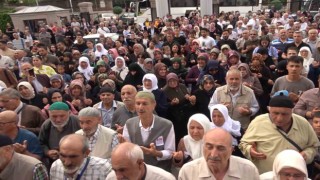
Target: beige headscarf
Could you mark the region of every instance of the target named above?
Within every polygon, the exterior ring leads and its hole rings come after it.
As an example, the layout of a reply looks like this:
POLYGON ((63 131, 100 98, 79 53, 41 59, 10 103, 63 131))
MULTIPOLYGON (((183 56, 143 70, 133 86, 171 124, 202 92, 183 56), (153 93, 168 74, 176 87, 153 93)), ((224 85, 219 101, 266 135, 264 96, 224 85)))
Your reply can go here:
POLYGON ((31 84, 29 82, 23 81, 24 82, 20 82, 17 86, 18 91, 21 86, 25 86, 30 92, 30 96, 27 96, 29 97, 23 96, 20 92, 20 96, 24 99, 29 100, 35 97, 35 91, 31 84))

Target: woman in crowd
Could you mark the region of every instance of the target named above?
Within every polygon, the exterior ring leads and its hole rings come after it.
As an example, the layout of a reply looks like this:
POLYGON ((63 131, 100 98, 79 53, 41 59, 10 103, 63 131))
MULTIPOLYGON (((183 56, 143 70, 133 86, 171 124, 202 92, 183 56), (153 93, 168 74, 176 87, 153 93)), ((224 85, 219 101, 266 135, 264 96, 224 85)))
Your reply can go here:
POLYGON ((136 63, 133 63, 129 65, 129 72, 123 82, 123 85, 125 85, 129 84, 135 86, 137 90, 141 90, 142 86, 142 80, 145 73, 141 67, 136 63))
POLYGON ((222 104, 217 104, 215 105, 210 107, 211 126, 213 128, 218 128, 216 127, 222 128, 229 132, 232 136, 233 137, 232 144, 235 148, 233 154, 238 156, 243 157, 243 156, 239 148, 238 147, 238 142, 240 141, 242 133, 241 125, 239 121, 236 121, 231 118, 228 114, 228 110, 226 106, 222 104))
POLYGON ((266 113, 268 112, 267 107, 269 103, 270 97, 270 93, 272 89, 274 82, 269 68, 265 66, 264 62, 261 55, 259 54, 253 54, 251 62, 249 66, 250 69, 254 76, 258 78, 260 82, 261 86, 263 83, 263 94, 257 97, 260 107, 260 112, 262 113, 266 113))
POLYGON ((119 56, 115 60, 115 65, 110 69, 115 73, 109 73, 109 78, 113 80, 114 80, 118 87, 121 87, 125 78, 127 75, 129 71, 128 67, 126 65, 124 58, 119 56))
POLYGON ((187 119, 192 114, 192 106, 196 103, 196 99, 193 95, 191 96, 188 91, 185 85, 180 83, 179 84, 179 79, 177 75, 173 73, 169 73, 166 78, 167 82, 166 86, 163 89, 164 92, 168 99, 169 106, 168 111, 168 119, 172 120, 174 125, 176 136, 176 142, 187 133, 186 125, 187 119))
MULTIPOLYGON (((226 71, 219 63, 219 61, 211 60, 210 60, 207 64, 206 66, 200 75, 198 79, 200 80, 205 75, 211 75, 215 81, 215 85, 217 86, 221 86, 226 84, 226 80, 225 79, 226 75, 226 71)), ((198 85, 200 82, 201 81, 198 81, 198 85)))
POLYGON ((93 67, 90 66, 90 62, 88 58, 84 56, 82 56, 81 58, 80 56, 79 62, 78 71, 82 73, 84 76, 86 81, 88 81, 92 80, 92 76, 94 75, 93 71, 93 67))
POLYGON ((52 76, 51 75, 50 80, 51 88, 55 88, 59 89, 62 94, 65 94, 65 90, 67 87, 67 83, 66 85, 61 75, 60 74, 56 74, 52 76))
POLYGON ((75 108, 78 111, 88 106, 92 105, 92 99, 90 98, 88 98, 86 91, 85 86, 81 80, 77 80, 77 79, 71 82, 69 87, 66 92, 68 92, 63 96, 65 100, 71 102, 71 103, 75 108))
POLYGON ((196 103, 194 107, 195 108, 195 112, 198 112, 203 114, 210 118, 210 113, 208 107, 208 105, 213 94, 216 88, 215 86, 215 82, 214 78, 210 75, 203 75, 200 81, 199 89, 197 89, 194 93, 194 94, 196 98, 196 103))
POLYGON ((262 36, 260 39, 260 41, 259 46, 254 49, 253 54, 257 52, 259 48, 264 48, 268 49, 268 55, 274 60, 278 60, 278 50, 274 47, 269 44, 271 43, 269 37, 270 36, 265 35, 267 36, 262 36))
POLYGON ((49 108, 52 103, 57 102, 62 102, 66 103, 69 107, 70 111, 70 113, 74 115, 78 115, 78 112, 70 102, 63 99, 63 95, 60 90, 56 88, 51 88, 53 89, 49 89, 48 94, 47 92, 48 103, 41 111, 46 120, 47 119, 49 118, 49 108))
POLYGON ((178 75, 179 79, 181 79, 182 83, 184 81, 186 76, 188 72, 187 69, 184 68, 181 63, 181 58, 177 57, 171 60, 172 62, 172 66, 167 70, 171 73, 174 73, 178 75))
POLYGON ((42 58, 38 55, 32 57, 32 63, 34 67, 33 67, 35 75, 36 74, 45 74, 49 77, 50 77, 55 74, 56 74, 56 72, 52 67, 47 65, 43 65, 43 63, 41 62, 43 62, 42 58))
POLYGON ((25 81, 21 82, 17 85, 17 90, 18 90, 21 97, 21 101, 26 104, 35 106, 40 108, 41 109, 48 103, 48 99, 47 99, 45 94, 40 93, 36 93, 34 89, 30 83, 25 81))
POLYGON ((155 63, 154 70, 154 74, 156 75, 158 83, 158 88, 162 89, 166 84, 166 77, 168 73, 167 68, 167 66, 163 63, 157 63, 156 65, 155 63))
POLYGON ((302 74, 305 77, 307 77, 310 69, 310 64, 311 66, 314 60, 314 58, 312 58, 312 54, 309 47, 304 46, 300 48, 298 56, 299 56, 303 57, 304 61, 303 62, 303 68, 301 76, 302 74))
POLYGON ((157 78, 154 74, 148 73, 149 74, 145 74, 142 81, 143 83, 142 89, 143 91, 152 92, 154 95, 157 103, 156 104, 155 110, 158 116, 165 118, 167 118, 167 113, 168 107, 167 98, 164 92, 158 88, 158 82, 157 78))
POLYGON ((188 121, 187 127, 188 131, 188 135, 187 135, 180 139, 177 149, 177 150, 178 151, 173 153, 173 164, 176 166, 180 167, 184 164, 195 159, 203 157, 203 137, 205 133, 211 129, 209 120, 205 115, 198 113, 191 116, 188 121))
POLYGON ((254 76, 250 70, 249 66, 245 63, 242 63, 238 65, 238 70, 241 72, 242 76, 242 84, 252 89, 257 97, 263 94, 263 89, 261 84, 259 80, 256 76, 254 76))
POLYGON ((95 59, 99 59, 99 61, 102 57, 102 55, 106 55, 108 54, 108 50, 105 49, 103 45, 104 44, 98 43, 95 45, 95 50, 94 55, 95 53, 95 59))

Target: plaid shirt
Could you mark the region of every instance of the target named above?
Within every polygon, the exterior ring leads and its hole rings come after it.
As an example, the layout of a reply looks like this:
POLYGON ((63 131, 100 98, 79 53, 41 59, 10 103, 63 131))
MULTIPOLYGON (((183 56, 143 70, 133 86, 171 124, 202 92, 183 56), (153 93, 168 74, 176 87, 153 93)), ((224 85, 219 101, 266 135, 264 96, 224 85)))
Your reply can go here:
MULTIPOLYGON (((111 171, 112 169, 111 164, 109 160, 96 157, 87 157, 90 158, 90 159, 89 163, 82 176, 81 175, 81 180, 104 180, 111 171)), ((64 172, 64 168, 60 158, 53 163, 51 168, 50 171, 50 179, 54 180, 75 179, 77 178, 78 174, 80 174, 85 165, 86 161, 86 159, 85 158, 80 168, 75 174, 73 177, 67 177, 64 172)))
MULTIPOLYGON (((101 130, 99 129, 101 129, 101 125, 99 125, 96 131, 93 136, 92 136, 88 138, 87 139, 89 144, 89 148, 92 153, 92 151, 96 143, 101 130)), ((115 133, 112 138, 111 148, 114 149, 116 145, 120 144, 119 143, 117 135, 117 133, 115 133)))
POLYGON ((34 169, 33 172, 33 180, 49 180, 49 177, 46 167, 41 163, 37 164, 36 164, 34 169))

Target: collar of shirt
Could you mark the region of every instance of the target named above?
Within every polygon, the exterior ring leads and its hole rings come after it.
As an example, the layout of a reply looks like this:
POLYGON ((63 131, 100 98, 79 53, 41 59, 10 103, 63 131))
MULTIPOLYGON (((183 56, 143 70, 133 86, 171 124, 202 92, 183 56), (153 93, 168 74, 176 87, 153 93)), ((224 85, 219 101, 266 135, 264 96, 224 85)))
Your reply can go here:
POLYGON ((154 116, 153 114, 153 118, 151 126, 147 128, 144 128, 142 125, 141 121, 140 119, 139 126, 140 128, 144 130, 149 131, 154 127, 154 116))
POLYGON ((18 115, 20 113, 23 106, 23 103, 21 101, 20 103, 16 109, 14 110, 18 115))
MULTIPOLYGON (((98 109, 103 110, 107 110, 104 106, 103 102, 101 101, 98 107, 98 109)), ((117 107, 116 101, 114 99, 112 102, 112 107, 115 108, 117 107)))

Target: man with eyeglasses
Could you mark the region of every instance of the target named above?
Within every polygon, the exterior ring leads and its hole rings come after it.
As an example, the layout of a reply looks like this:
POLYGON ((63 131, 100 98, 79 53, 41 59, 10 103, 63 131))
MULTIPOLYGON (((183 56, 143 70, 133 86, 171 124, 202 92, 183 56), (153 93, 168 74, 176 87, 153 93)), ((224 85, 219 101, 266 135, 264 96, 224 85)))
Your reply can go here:
POLYGON ((54 162, 50 170, 50 179, 78 179, 76 180, 85 179, 92 179, 98 180, 105 179, 112 169, 111 165, 109 160, 96 157, 92 156, 89 156, 90 151, 87 139, 82 135, 76 134, 72 134, 63 137, 59 143, 59 159, 54 162))
POLYGON ((43 155, 43 151, 39 141, 36 135, 33 133, 25 129, 17 127, 17 118, 18 120, 17 114, 13 111, 4 111, 0 113, 0 134, 8 136, 14 143, 13 145, 15 152, 33 157, 40 160, 41 159, 43 155))

